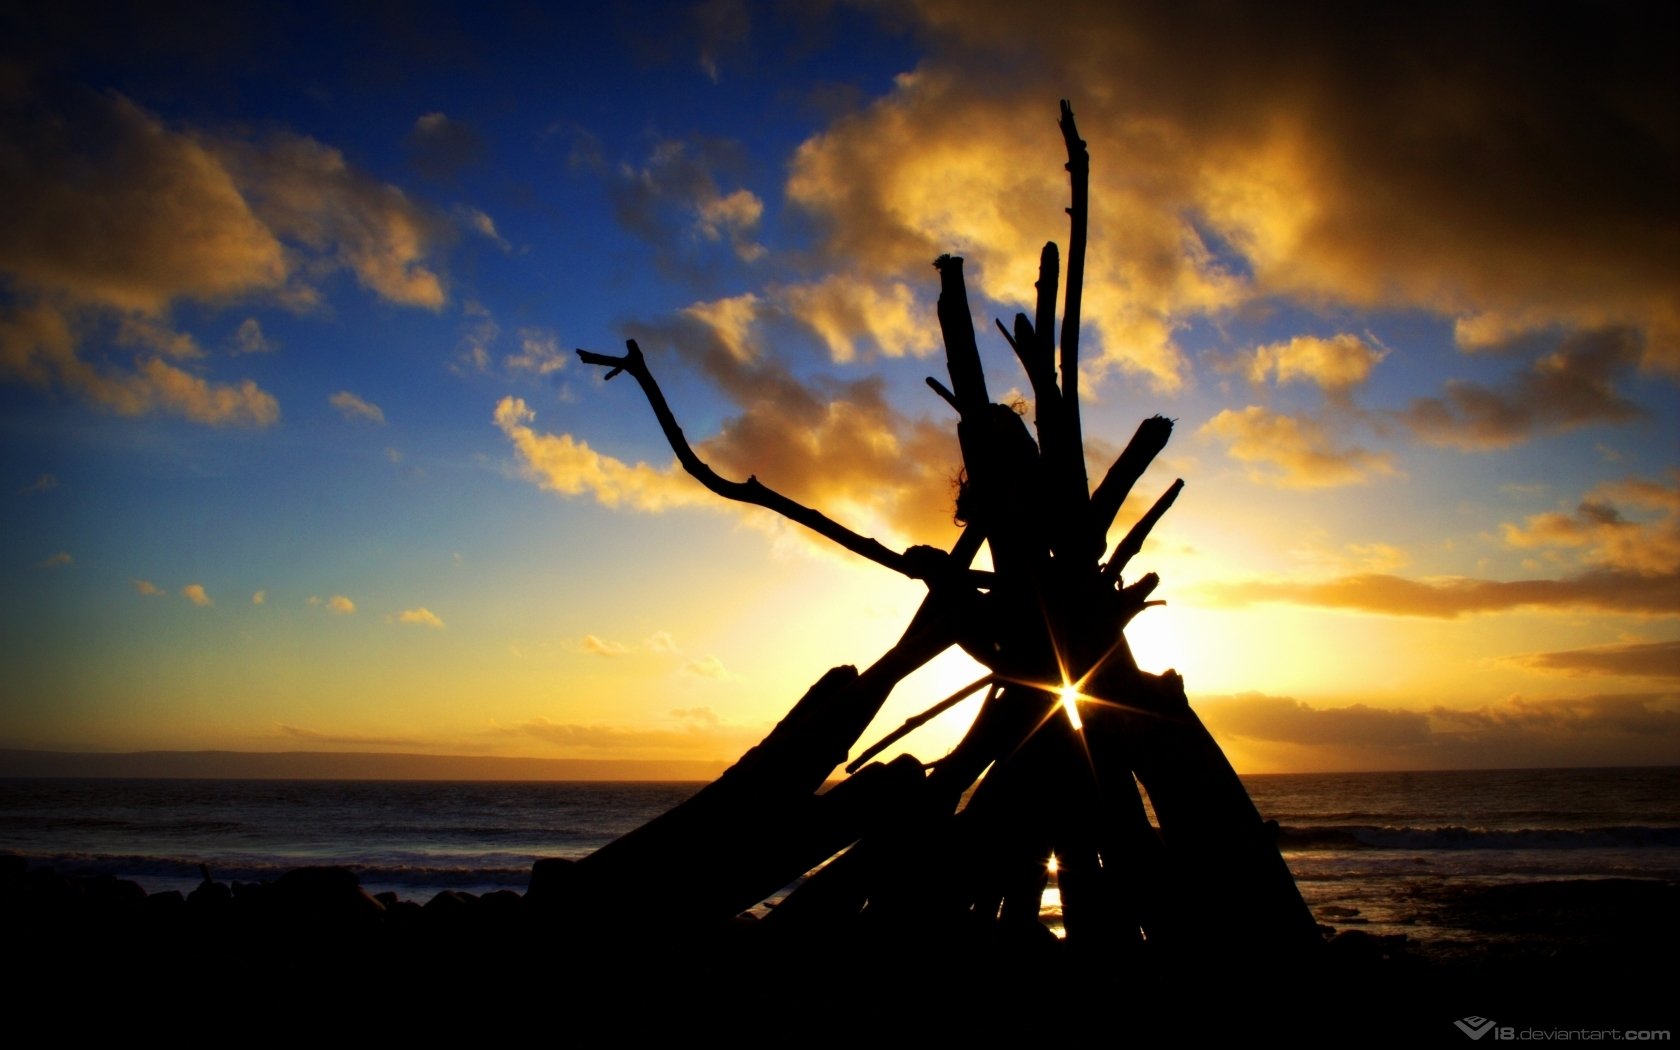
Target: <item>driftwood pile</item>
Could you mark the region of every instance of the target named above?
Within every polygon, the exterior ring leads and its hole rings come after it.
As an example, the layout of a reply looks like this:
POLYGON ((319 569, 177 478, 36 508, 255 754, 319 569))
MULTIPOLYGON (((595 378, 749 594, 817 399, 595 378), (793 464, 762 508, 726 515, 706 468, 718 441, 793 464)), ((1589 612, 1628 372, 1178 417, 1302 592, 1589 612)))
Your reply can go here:
POLYGON ((1171 435, 1172 422, 1147 418, 1093 491, 1087 477, 1076 386, 1090 159, 1066 101, 1059 118, 1072 183, 1071 227, 1058 338, 1058 246, 1042 249, 1035 315, 998 325, 1031 382, 1037 439, 1014 409, 991 402, 978 353, 960 258, 941 257, 938 307, 950 382, 927 382, 956 412, 964 475, 956 513, 965 530, 952 549, 892 550, 759 483, 722 479, 692 451, 635 341, 621 357, 579 350, 581 360, 636 380, 684 469, 721 497, 764 506, 877 563, 925 583, 929 593, 898 644, 864 671, 838 666, 821 677, 766 738, 717 780, 681 806, 577 862, 538 862, 529 898, 573 933, 668 933, 720 925, 797 882, 758 927, 817 942, 891 931, 994 943, 1047 939, 1039 909, 1053 861, 1068 943, 1114 957, 1253 963, 1305 958, 1322 939, 1263 821, 1219 748, 1188 705, 1180 675, 1140 672, 1123 630, 1151 601, 1158 577, 1121 575, 1183 486, 1176 480, 1110 552, 1105 539, 1126 497, 1171 435), (848 778, 821 792, 900 679, 954 644, 985 666, 989 674, 903 730, 980 688, 987 692, 970 730, 951 754, 928 764, 906 755, 886 764, 868 761, 898 734, 850 762, 848 778), (970 567, 983 542, 991 547, 991 571, 970 567), (602 900, 626 901, 628 911, 601 917, 602 900))

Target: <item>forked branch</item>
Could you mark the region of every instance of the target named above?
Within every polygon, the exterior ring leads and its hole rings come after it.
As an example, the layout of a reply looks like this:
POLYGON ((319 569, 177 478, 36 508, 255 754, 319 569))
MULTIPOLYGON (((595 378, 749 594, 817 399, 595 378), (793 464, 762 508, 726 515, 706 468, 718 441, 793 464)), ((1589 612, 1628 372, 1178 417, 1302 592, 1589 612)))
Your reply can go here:
POLYGON ((874 539, 858 533, 760 483, 753 475, 743 482, 723 478, 695 454, 649 369, 636 341, 628 339, 626 355, 614 356, 580 349, 576 350, 583 363, 609 368, 608 379, 624 371, 634 377, 644 393, 669 444, 685 471, 714 493, 726 499, 761 506, 806 527, 850 551, 908 577, 921 580, 942 579, 967 567, 953 565, 949 555, 930 547, 914 547, 906 552, 896 552, 874 539))

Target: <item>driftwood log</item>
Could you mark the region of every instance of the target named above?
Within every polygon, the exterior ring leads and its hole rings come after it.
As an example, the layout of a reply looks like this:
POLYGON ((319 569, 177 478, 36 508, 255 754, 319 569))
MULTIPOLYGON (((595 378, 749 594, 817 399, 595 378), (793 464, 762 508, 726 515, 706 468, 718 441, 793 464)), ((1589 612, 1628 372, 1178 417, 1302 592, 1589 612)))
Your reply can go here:
POLYGON ((956 412, 964 478, 956 513, 967 528, 950 552, 920 546, 897 552, 760 483, 724 479, 694 453, 635 341, 622 356, 578 350, 581 360, 636 379, 683 468, 720 497, 764 506, 871 561, 927 584, 928 596, 899 643, 864 672, 841 666, 826 673, 762 742, 693 799, 578 862, 538 862, 530 897, 574 933, 590 930, 592 902, 609 893, 634 900, 635 918, 650 933, 719 924, 795 884, 761 926, 791 938, 825 938, 906 929, 1006 938, 1041 936, 1040 903, 1054 862, 1068 943, 1097 956, 1220 961, 1239 966, 1309 958, 1322 940, 1271 835, 1224 755, 1190 708, 1177 672, 1155 676, 1139 670, 1123 633, 1160 583, 1153 573, 1125 582, 1122 574, 1183 487, 1177 480, 1110 550, 1107 536, 1128 495, 1172 434, 1170 419, 1146 419, 1092 492, 1087 478, 1077 390, 1090 160, 1066 101, 1059 116, 1072 192, 1065 282, 1054 242, 1042 250, 1034 316, 997 324, 1026 374, 1035 401, 1033 427, 988 394, 959 257, 940 257, 938 310, 949 382, 927 381, 956 412), (900 679, 955 644, 984 665, 989 674, 852 762, 850 777, 823 791, 900 679), (867 761, 887 743, 979 688, 987 692, 972 726, 951 753, 926 765, 906 756, 885 765, 867 761), (990 547, 992 571, 970 568, 982 543, 990 547))

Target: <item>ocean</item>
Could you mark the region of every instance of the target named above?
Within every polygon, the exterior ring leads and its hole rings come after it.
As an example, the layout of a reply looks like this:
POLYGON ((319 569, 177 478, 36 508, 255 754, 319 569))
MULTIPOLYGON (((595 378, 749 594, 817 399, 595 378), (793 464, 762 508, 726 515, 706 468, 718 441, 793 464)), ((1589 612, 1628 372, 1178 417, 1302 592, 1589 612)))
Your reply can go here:
MULTIPOLYGON (((196 887, 201 863, 220 881, 260 881, 305 865, 342 865, 358 871, 365 889, 423 902, 445 888, 473 893, 525 888, 534 858, 580 857, 686 799, 700 783, 634 783, 0 779, 0 850, 67 873, 108 874, 135 881, 151 892, 196 887)), ((1479 942, 1485 933, 1456 925, 1450 904, 1455 895, 1501 884, 1555 880, 1626 878, 1680 880, 1680 767, 1665 768, 1254 775, 1242 778, 1262 815, 1280 825, 1279 844, 1305 899, 1323 924, 1432 943, 1479 942)), ((1046 921, 1055 927, 1054 894, 1047 897, 1046 921)))

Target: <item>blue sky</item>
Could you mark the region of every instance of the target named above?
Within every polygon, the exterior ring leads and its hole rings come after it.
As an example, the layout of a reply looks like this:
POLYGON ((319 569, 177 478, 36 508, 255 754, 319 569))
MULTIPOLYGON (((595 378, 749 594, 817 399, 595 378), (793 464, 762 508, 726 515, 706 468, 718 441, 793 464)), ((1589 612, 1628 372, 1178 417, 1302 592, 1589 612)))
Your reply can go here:
MULTIPOLYGON (((1145 499, 1181 475, 1188 489, 1145 552, 1169 602, 1132 631, 1145 667, 1175 666, 1240 769, 1669 762, 1680 759, 1680 423, 1680 271, 1672 15, 1656 5, 1281 7, 901 3, 783 6, 713 2, 604 5, 563 17, 538 6, 437 4, 391 9, 105 5, 8 13, 0 24, 0 459, 5 465, 1 746, 96 750, 173 747, 316 748, 579 757, 727 759, 755 740, 828 665, 869 662, 895 639, 918 591, 758 513, 722 505, 680 474, 636 389, 578 364, 571 351, 640 341, 690 436, 720 472, 757 476, 894 545, 949 541, 954 422, 921 381, 939 372, 933 256, 964 254, 993 391, 1027 388, 991 322, 1025 305, 1043 241, 1067 239, 1057 98, 1071 98, 1095 165, 1083 407, 1092 471, 1100 471, 1146 414, 1179 421, 1145 499)), ((951 656, 906 685, 881 717, 890 726, 973 675, 951 656)), ((961 730, 960 709, 905 745, 932 758, 961 730)))

